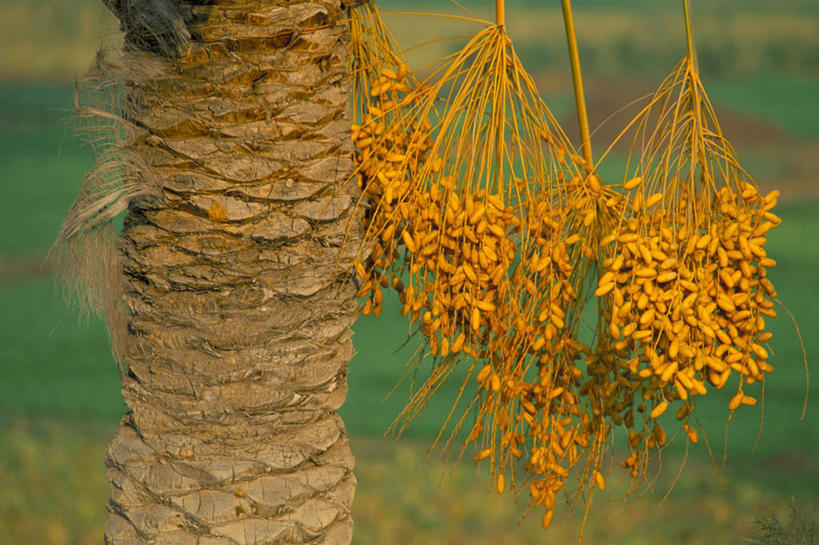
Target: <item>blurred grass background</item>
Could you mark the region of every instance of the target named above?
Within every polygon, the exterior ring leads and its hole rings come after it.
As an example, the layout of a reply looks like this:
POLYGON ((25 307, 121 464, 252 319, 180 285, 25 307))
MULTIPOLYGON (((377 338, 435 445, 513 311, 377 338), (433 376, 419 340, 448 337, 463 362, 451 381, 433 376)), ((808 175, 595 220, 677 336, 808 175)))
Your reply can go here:
MULTIPOLYGON (((75 139, 67 119, 72 103, 73 79, 81 76, 100 47, 118 47, 117 25, 96 0, 0 0, 0 262, 0 372, 0 545, 101 543, 108 492, 103 463, 105 449, 124 409, 103 326, 96 318, 85 324, 62 301, 42 261, 91 161, 90 150, 75 139)), ((772 275, 782 300, 799 321, 811 365, 819 356, 815 332, 819 322, 819 4, 814 0, 694 0, 695 29, 704 80, 729 138, 763 189, 782 189, 780 213, 785 222, 770 235, 769 252, 780 263, 772 275)), ((771 321, 775 370, 766 383, 764 429, 754 450, 762 409, 746 408, 736 414, 728 431, 728 467, 721 465, 729 392, 711 392, 697 407, 718 461, 723 490, 703 443, 688 452, 684 474, 667 500, 660 504, 684 454, 681 440, 667 450, 661 475, 649 491, 623 503, 616 468, 606 493, 597 497, 586 530, 585 543, 657 544, 742 543, 753 534, 753 519, 771 510, 784 514, 790 497, 809 507, 819 503, 819 396, 810 397, 806 420, 800 421, 806 380, 798 338, 787 316, 771 321)), ((403 372, 406 353, 395 352, 406 336, 406 326, 392 299, 380 319, 361 317, 356 326, 356 356, 350 368, 350 393, 343 411, 357 456, 356 543, 566 543, 576 540, 582 512, 556 515, 553 529, 542 534, 537 514, 522 520, 526 504, 492 494, 486 473, 465 460, 452 472, 435 455, 427 463, 427 452, 456 385, 440 393, 399 443, 382 435, 407 399, 407 384, 383 401, 403 372)), ((627 103, 651 91, 683 54, 684 40, 677 0, 574 0, 592 124, 597 125, 627 103)), ((566 131, 576 134, 559 1, 508 0, 509 29, 516 47, 566 131)), ((443 36, 468 34, 475 28, 440 18, 389 15, 387 20, 404 46, 443 36)), ((383 0, 381 9, 462 13, 456 5, 439 0, 383 0)), ((455 49, 458 41, 439 41, 413 56, 417 63, 455 49)), ((599 154, 616 131, 619 116, 599 129, 594 144, 599 154)), ((617 149, 605 166, 604 178, 622 177, 623 151, 617 149)), ((464 6, 479 17, 492 16, 487 0, 466 0, 464 6)))

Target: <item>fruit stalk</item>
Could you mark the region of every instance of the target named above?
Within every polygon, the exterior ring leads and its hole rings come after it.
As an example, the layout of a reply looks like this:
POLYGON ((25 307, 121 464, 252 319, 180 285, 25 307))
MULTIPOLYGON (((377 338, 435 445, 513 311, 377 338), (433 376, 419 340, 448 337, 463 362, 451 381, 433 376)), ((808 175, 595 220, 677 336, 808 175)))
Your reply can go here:
POLYGON ((562 0, 563 13, 569 50, 578 119, 579 127, 584 157, 589 169, 594 166, 590 137, 588 119, 578 51, 573 19, 571 4, 570 0, 562 0))

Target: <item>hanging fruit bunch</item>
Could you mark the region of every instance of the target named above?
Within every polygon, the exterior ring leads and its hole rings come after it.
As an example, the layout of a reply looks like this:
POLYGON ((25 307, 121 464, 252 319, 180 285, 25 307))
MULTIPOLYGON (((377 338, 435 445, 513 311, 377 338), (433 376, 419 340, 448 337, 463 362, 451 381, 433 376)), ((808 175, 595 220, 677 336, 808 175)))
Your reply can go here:
MULTIPOLYGON (((488 23, 460 50, 433 69, 431 75, 396 92, 389 71, 370 72, 370 103, 362 109, 363 121, 352 128, 359 150, 360 172, 368 199, 368 221, 374 250, 358 263, 366 311, 378 309, 383 285, 396 287, 411 325, 421 333, 424 342, 413 363, 430 356, 435 362, 427 380, 417 389, 401 416, 405 425, 421 411, 432 394, 459 367, 467 368, 467 381, 475 380, 480 387, 450 428, 452 440, 473 409, 477 415, 464 444, 480 444, 477 458, 489 461, 498 492, 514 486, 522 470, 534 502, 545 507, 547 524, 557 495, 570 468, 579 463, 594 431, 591 422, 582 418, 577 391, 583 372, 576 366, 582 346, 577 340, 581 296, 591 257, 597 254, 585 232, 598 229, 597 215, 616 194, 604 191, 583 158, 575 154, 520 62, 505 30, 503 6, 500 2, 495 23, 488 23), (363 131, 370 120, 382 119, 381 113, 394 112, 385 128, 363 131), (387 108, 376 102, 385 83, 390 90, 387 108), (375 191, 368 190, 372 179, 383 178, 375 191), (385 185, 396 178, 401 182, 393 192, 385 185)), ((454 418, 460 396, 449 415, 454 418)))
POLYGON ((662 451, 668 437, 658 419, 672 409, 691 443, 700 439, 692 423, 697 398, 740 377, 728 410, 757 403, 747 389, 770 373, 765 318, 776 317, 772 300, 776 294, 766 272, 776 264, 765 252, 766 233, 780 222, 772 212, 778 193, 761 196, 724 137, 698 75, 686 8, 689 52, 634 120, 635 142, 624 183, 608 186, 598 177, 592 153, 570 2, 562 0, 575 86, 583 154, 578 155, 540 97, 506 33, 503 0, 496 1, 496 21, 476 21, 483 26, 466 44, 418 77, 410 71, 372 1, 352 13, 355 124, 351 127, 368 236, 356 264, 364 314, 380 315, 385 289, 396 289, 411 328, 422 341, 410 361, 412 367, 431 360, 431 369, 397 420, 400 430, 419 414, 436 390, 460 367, 466 376, 435 443, 449 430, 447 448, 464 431, 459 457, 470 444, 476 447, 475 461, 488 461, 497 492, 527 489, 532 503, 543 509, 543 527, 551 522, 557 497, 573 469, 580 479, 570 502, 588 501, 607 484, 602 470, 616 429, 625 430, 630 453, 621 464, 630 473, 634 488, 646 477, 651 453, 662 451), (585 303, 597 304, 597 320, 590 343, 578 337, 585 303))
POLYGON ((777 264, 766 253, 767 232, 781 222, 771 210, 776 205, 778 191, 762 196, 756 185, 738 163, 733 148, 724 137, 697 72, 689 26, 689 55, 675 68, 634 123, 637 127, 635 142, 641 142, 634 177, 622 186, 629 196, 629 214, 603 242, 613 255, 603 261, 595 295, 606 300, 602 344, 613 351, 604 383, 616 384, 609 417, 628 428, 631 453, 624 462, 636 484, 646 473, 649 450, 663 445, 667 434, 657 420, 671 408, 691 443, 698 443, 699 435, 692 422, 696 400, 712 389, 736 383, 737 391, 727 406, 731 413, 741 405, 756 405, 757 399, 746 390, 773 370, 765 344, 773 336, 766 328, 766 319, 776 317, 773 301, 777 294, 766 272, 777 264))

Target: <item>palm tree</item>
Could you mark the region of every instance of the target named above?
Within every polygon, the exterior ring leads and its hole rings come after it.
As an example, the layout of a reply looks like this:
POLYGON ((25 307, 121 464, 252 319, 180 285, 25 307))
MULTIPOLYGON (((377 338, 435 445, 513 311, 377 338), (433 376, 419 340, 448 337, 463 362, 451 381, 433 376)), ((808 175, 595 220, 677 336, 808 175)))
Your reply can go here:
MULTIPOLYGON (((343 6, 331 0, 103 0, 119 18, 125 35, 124 57, 117 73, 124 83, 119 121, 127 137, 112 149, 118 160, 99 163, 72 209, 60 239, 70 259, 68 281, 86 281, 91 302, 105 311, 121 369, 123 397, 129 409, 108 451, 107 463, 112 489, 106 544, 250 545, 254 543, 347 544, 353 535, 350 509, 356 482, 344 424, 336 412, 347 396, 346 367, 353 353, 350 327, 358 312, 350 266, 362 235, 354 218, 357 187, 345 183, 353 169, 349 114, 348 33, 343 6), (105 240, 112 216, 127 208, 124 225, 108 255, 105 240), (99 183, 113 172, 119 173, 117 183, 99 183), (77 240, 85 240, 85 254, 77 254, 77 240), (107 282, 103 269, 113 273, 107 282)), ((83 110, 113 120, 114 113, 83 110)))

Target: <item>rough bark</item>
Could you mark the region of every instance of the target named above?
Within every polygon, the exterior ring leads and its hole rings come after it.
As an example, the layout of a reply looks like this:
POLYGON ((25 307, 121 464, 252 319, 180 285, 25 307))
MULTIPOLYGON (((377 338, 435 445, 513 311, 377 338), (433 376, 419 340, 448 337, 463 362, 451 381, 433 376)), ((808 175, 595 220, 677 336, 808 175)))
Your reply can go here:
POLYGON ((185 30, 170 52, 141 39, 122 11, 128 56, 162 67, 127 82, 123 118, 142 131, 127 146, 142 162, 137 174, 151 190, 132 200, 118 244, 122 265, 126 334, 122 340, 123 394, 129 410, 106 456, 113 490, 105 541, 110 544, 239 545, 284 543, 347 544, 352 536, 350 509, 354 491, 353 460, 338 410, 346 396, 346 367, 353 353, 350 327, 357 313, 349 265, 361 239, 357 220, 343 245, 358 191, 345 181, 353 169, 348 116, 347 31, 339 1, 204 0, 177 3, 185 19, 173 22, 185 30))

